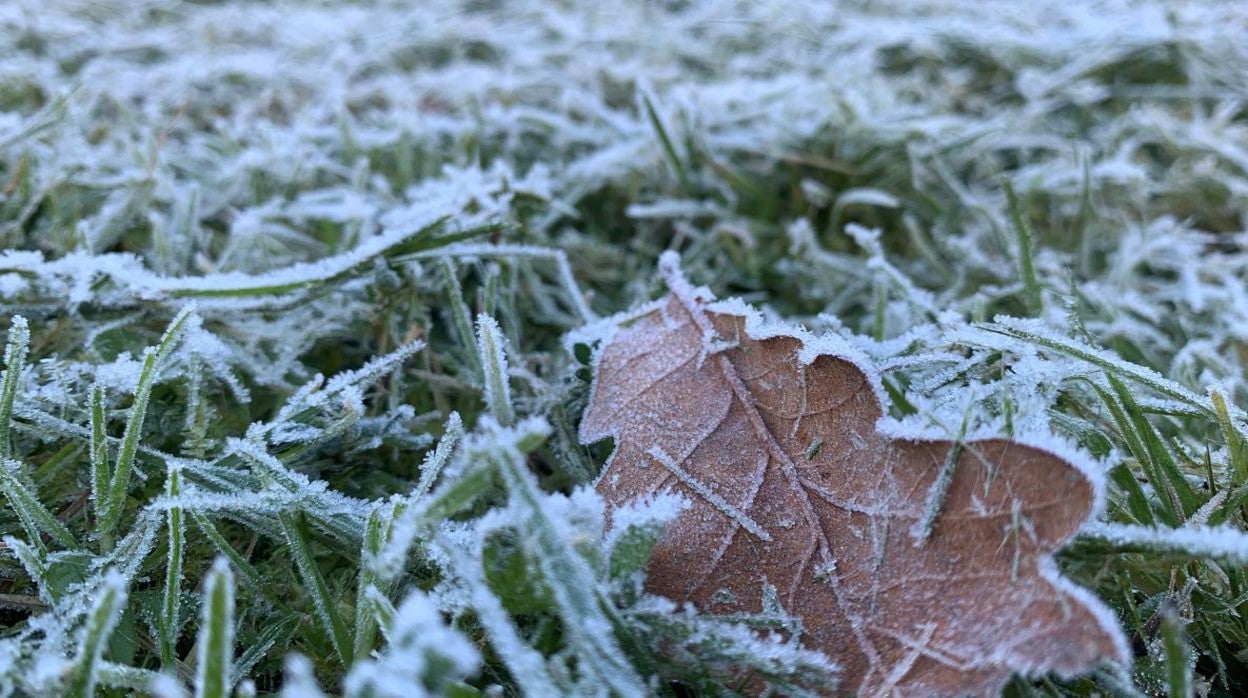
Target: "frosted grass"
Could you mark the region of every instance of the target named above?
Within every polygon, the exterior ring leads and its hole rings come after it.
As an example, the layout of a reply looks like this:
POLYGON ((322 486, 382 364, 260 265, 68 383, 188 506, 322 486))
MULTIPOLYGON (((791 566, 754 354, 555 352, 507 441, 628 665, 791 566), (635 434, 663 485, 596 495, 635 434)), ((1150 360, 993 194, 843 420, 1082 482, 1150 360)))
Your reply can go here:
MULTIPOLYGON (((749 629, 791 627, 783 616, 729 620, 695 617, 640 592, 645 557, 680 502, 668 497, 619 512, 607 540, 582 485, 602 463, 574 439, 591 363, 576 358, 611 331, 599 319, 655 298, 659 254, 676 249, 692 281, 763 306, 760 319, 801 320, 820 341, 871 357, 898 428, 914 434, 940 424, 1062 443, 1107 480, 1107 510, 1063 555, 1064 570, 1124 612, 1120 620, 1149 645, 1131 676, 1095 675, 1098 691, 1233 687, 1243 672, 1244 505, 1248 504, 1248 285, 1248 94, 1248 13, 1236 2, 921 2, 592 4, 422 2, 196 4, 162 0, 11 0, 0 11, 0 314, 7 334, 0 414, 6 627, 0 643, 0 694, 150 690, 159 695, 464 695, 521 689, 536 694, 666 691, 668 678, 710 693, 740 685, 743 671, 789 695, 830 689, 836 661, 749 629), (517 557, 496 548, 500 531, 533 538, 517 557)), ((1085 685, 1044 682, 1018 689, 1062 693, 1085 685)))

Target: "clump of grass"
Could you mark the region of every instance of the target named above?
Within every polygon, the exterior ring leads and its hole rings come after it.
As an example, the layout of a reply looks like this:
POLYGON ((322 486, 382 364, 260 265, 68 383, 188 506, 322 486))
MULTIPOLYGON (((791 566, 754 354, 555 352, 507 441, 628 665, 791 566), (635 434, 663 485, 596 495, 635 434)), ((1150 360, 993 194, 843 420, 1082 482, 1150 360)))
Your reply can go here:
POLYGON ((587 489, 606 452, 574 438, 588 383, 588 346, 564 348, 567 332, 656 295, 658 253, 677 248, 692 279, 855 342, 883 366, 895 417, 1068 438, 1104 463, 1107 510, 1059 559, 1064 571, 1113 606, 1137 653, 1130 676, 1109 668, 1080 680, 1017 679, 1011 694, 1067 695, 1232 691, 1246 679, 1244 503, 1248 501, 1246 167, 1248 113, 1236 92, 1248 71, 1244 11, 1234 7, 984 5, 928 0, 899 13, 885 8, 699 2, 603 9, 531 3, 432 3, 421 13, 386 5, 91 3, 69 0, 0 14, 0 254, 0 308, 7 339, 0 393, 0 615, 0 694, 197 694, 476 695, 496 686, 533 693, 730 694, 761 679, 788 692, 829 684, 823 657, 749 632, 749 623, 680 614, 641 593, 637 578, 671 508, 655 504, 603 539, 600 505, 587 489))

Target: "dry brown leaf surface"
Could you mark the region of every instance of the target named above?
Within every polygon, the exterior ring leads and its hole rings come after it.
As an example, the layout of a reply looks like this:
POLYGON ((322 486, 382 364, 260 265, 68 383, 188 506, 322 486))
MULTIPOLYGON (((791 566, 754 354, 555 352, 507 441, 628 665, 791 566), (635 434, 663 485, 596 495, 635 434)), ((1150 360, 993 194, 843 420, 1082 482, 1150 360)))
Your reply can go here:
POLYGON ((617 331, 600 351, 592 397, 581 426, 582 442, 614 437, 616 450, 596 486, 610 508, 665 490, 680 492, 692 503, 668 528, 647 569, 647 590, 714 614, 761 613, 764 582, 777 588, 783 609, 802 620, 802 643, 824 652, 839 665, 842 691, 862 695, 996 695, 1013 673, 1081 674, 1103 661, 1127 662, 1125 641, 1101 602, 1059 576, 1050 554, 1069 540, 1094 510, 1096 489, 1089 474, 1049 452, 1000 438, 967 442, 892 439, 876 429, 882 413, 877 391, 857 362, 833 354, 814 337, 765 327, 742 305, 711 304, 707 291, 690 289, 669 255, 663 268, 674 293, 617 331), (942 472, 949 475, 941 508, 930 508, 942 472))

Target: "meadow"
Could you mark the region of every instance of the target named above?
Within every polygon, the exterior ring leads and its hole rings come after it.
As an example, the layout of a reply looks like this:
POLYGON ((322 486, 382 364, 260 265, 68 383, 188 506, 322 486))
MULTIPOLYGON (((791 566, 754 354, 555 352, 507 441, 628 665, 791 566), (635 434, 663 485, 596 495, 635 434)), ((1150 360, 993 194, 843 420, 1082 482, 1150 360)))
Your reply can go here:
POLYGON ((316 696, 653 695, 821 694, 836 685, 836 660, 800 645, 781 609, 751 618, 699 614, 643 591, 645 561, 675 510, 660 497, 605 528, 602 501, 592 486, 612 447, 578 438, 606 322, 667 292, 657 261, 671 249, 691 282, 758 307, 765 317, 836 337, 878 368, 888 416, 905 428, 1048 439, 1092 463, 1103 504, 1056 558, 1057 568, 1107 606, 1133 657, 1074 677, 1018 676, 1004 689, 1009 696, 1234 695, 1248 684, 1248 414, 1248 7, 1234 2, 739 2, 721 0, 596 3, 476 0, 368 1, 9 0, 0 7, 0 322, 6 348, 0 400, 0 695, 316 696))

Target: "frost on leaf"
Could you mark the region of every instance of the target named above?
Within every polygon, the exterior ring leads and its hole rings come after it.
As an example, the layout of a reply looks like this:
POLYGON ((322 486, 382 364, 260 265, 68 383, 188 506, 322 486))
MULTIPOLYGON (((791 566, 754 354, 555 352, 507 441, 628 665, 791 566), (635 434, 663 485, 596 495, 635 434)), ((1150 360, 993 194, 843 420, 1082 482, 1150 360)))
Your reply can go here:
POLYGON ((585 444, 613 436, 617 448, 596 486, 611 510, 662 491, 678 492, 692 503, 669 526, 648 564, 647 590, 712 614, 760 613, 765 585, 776 588, 783 611, 801 620, 801 640, 839 664, 842 691, 864 695, 996 695, 1013 673, 1075 675, 1103 662, 1128 662, 1126 643, 1108 610, 1096 598, 1061 577, 1050 555, 1070 539, 1094 511, 1100 487, 1095 475, 1041 448, 1003 439, 955 441, 887 436, 876 428, 882 414, 877 380, 867 364, 829 338, 816 338, 799 329, 764 324, 759 315, 737 301, 713 303, 708 291, 691 288, 680 275, 674 255, 667 255, 662 264, 673 293, 622 323, 600 352, 592 396, 579 433, 585 444))

